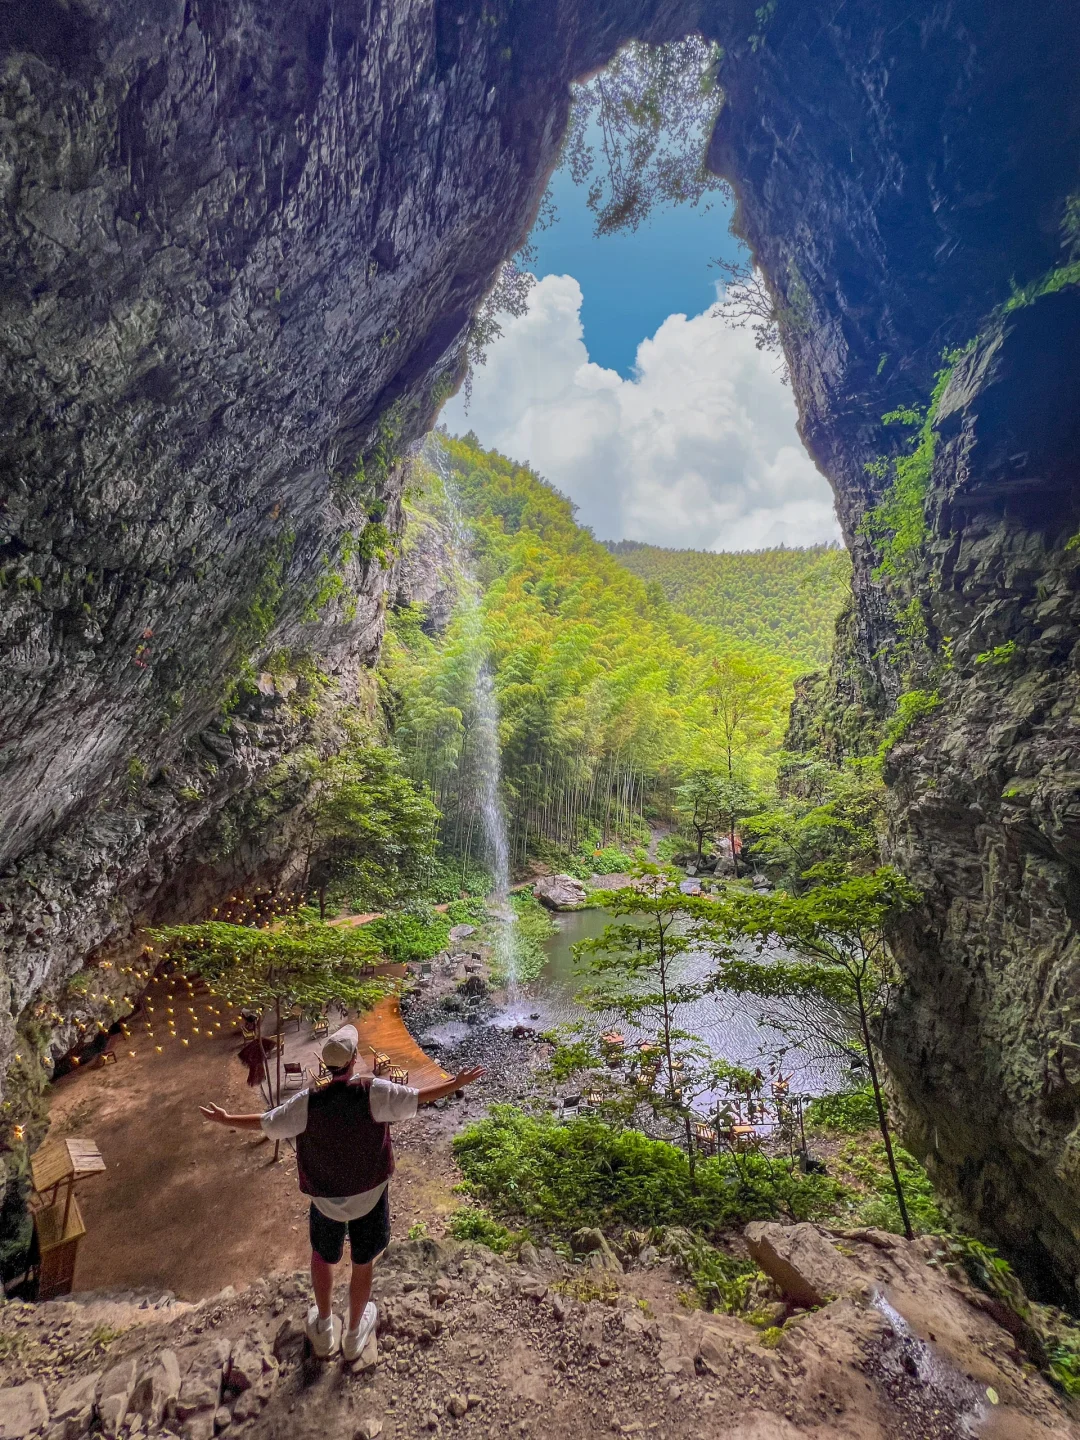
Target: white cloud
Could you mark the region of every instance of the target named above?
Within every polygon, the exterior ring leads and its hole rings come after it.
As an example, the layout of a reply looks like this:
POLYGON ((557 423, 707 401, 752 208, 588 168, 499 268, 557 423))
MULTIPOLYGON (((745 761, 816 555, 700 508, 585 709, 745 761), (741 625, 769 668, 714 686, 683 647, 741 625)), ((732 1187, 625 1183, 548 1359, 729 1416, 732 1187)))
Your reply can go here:
POLYGON ((442 418, 454 434, 472 428, 484 444, 529 464, 579 505, 579 519, 600 537, 715 550, 745 549, 777 544, 806 545, 840 537, 830 491, 796 436, 794 400, 776 372, 776 358, 757 351, 748 331, 730 329, 707 313, 691 318, 673 314, 638 349, 635 377, 629 380, 590 362, 582 336, 580 286, 571 276, 547 276, 534 288, 528 313, 519 319, 502 316, 504 336, 491 347, 486 366, 476 369, 471 407, 466 415, 460 395, 447 404, 442 418))

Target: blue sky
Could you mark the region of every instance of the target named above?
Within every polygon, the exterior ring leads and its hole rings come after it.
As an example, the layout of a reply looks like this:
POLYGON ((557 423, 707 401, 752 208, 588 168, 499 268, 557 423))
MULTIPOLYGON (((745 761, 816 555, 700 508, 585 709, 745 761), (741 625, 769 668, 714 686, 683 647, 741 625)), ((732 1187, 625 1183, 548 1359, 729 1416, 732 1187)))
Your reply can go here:
POLYGON ((778 357, 756 350, 750 331, 732 329, 714 315, 719 273, 709 261, 736 258, 739 249, 728 231, 729 201, 718 191, 708 211, 684 205, 657 215, 635 232, 597 238, 583 189, 560 173, 552 184, 559 219, 535 236, 537 283, 523 317, 502 316, 503 333, 474 372, 471 404, 460 394, 448 402, 441 417, 453 434, 473 430, 483 444, 532 467, 576 503, 579 520, 600 539, 631 539, 680 548, 735 550, 806 545, 839 538, 831 493, 797 437, 795 405, 778 357))
POLYGON ((727 229, 732 208, 726 192, 717 190, 711 197, 711 209, 682 205, 657 213, 635 232, 595 237, 594 216, 587 206, 585 187, 575 185, 566 171, 555 175, 551 188, 558 215, 556 223, 532 236, 538 261, 530 267, 537 276, 571 275, 578 280, 583 295, 581 314, 585 342, 591 360, 628 378, 633 372, 638 345, 674 313, 696 315, 715 301, 718 272, 709 262, 716 258, 735 260, 739 248, 727 229))

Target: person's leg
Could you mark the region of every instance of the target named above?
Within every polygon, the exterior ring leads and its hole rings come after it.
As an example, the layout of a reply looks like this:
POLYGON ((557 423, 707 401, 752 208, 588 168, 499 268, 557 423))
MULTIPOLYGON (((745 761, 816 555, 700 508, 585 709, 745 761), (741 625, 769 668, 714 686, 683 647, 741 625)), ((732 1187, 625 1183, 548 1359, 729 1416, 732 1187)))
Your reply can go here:
POLYGON ((347 1225, 343 1222, 334 1221, 325 1216, 312 1203, 309 1215, 309 1236, 311 1247, 311 1274, 314 1296, 321 1322, 327 1321, 332 1311, 332 1298, 335 1268, 342 1256, 347 1225))
POLYGON ((313 1249, 311 1255, 311 1275, 315 1301, 318 1308, 320 1320, 324 1321, 331 1315, 335 1266, 328 1263, 313 1249))
MULTIPOLYGON (((386 1247, 390 1239, 390 1223, 388 1196, 385 1190, 371 1211, 348 1225, 352 1259, 352 1270, 350 1280, 350 1300, 347 1333, 355 1337, 370 1302, 374 1260, 386 1247)), ((368 1318, 369 1328, 373 1321, 374 1311, 368 1318)), ((345 1346, 348 1359, 350 1345, 345 1346)))
POLYGON ((373 1262, 359 1264, 354 1261, 350 1280, 348 1328, 353 1331, 358 1327, 371 1294, 373 1273, 373 1262))

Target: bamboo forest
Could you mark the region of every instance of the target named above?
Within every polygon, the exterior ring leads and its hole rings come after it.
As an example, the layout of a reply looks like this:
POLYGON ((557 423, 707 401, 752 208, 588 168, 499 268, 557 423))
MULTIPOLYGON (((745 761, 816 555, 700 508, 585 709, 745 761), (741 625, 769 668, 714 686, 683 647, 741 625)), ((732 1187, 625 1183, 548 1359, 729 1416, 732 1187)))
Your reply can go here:
POLYGON ((435 634, 424 605, 405 605, 391 613, 381 669, 395 743, 410 773, 427 788, 441 814, 441 844, 463 860, 481 859, 483 842, 473 775, 477 668, 490 663, 498 709, 502 778, 512 854, 520 866, 529 855, 570 866, 585 859, 595 869, 596 852, 615 851, 614 869, 649 842, 651 822, 674 821, 680 785, 689 774, 716 771, 737 779, 763 801, 775 784, 796 679, 811 660, 826 661, 847 581, 847 554, 822 548, 697 556, 645 547, 604 546, 574 520, 574 505, 529 467, 482 448, 471 434, 459 440, 442 433, 429 443, 412 469, 404 550, 429 542, 433 533, 452 560, 457 602, 444 630, 435 634))

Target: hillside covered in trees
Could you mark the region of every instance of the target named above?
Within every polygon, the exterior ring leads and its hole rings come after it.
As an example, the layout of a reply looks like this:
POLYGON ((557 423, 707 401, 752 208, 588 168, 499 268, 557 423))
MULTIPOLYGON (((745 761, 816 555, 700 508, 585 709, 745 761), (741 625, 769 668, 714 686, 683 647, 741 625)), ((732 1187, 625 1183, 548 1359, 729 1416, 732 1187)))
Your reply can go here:
POLYGON ((658 584, 669 603, 696 620, 719 627, 724 634, 756 646, 777 650, 809 671, 825 666, 831 650, 835 618, 849 589, 851 569, 848 553, 840 547, 819 545, 803 549, 775 548, 744 552, 713 552, 659 547, 626 540, 604 543, 621 564, 648 584, 658 584))
POLYGON ((400 605, 390 619, 382 670, 394 740, 413 776, 424 783, 442 814, 442 843, 457 853, 479 857, 478 777, 479 693, 489 681, 497 705, 504 805, 510 824, 512 857, 641 842, 649 819, 671 814, 677 788, 689 772, 719 771, 756 787, 769 786, 785 732, 795 677, 807 668, 807 650, 821 649, 842 593, 836 557, 829 553, 771 552, 792 562, 770 593, 760 585, 763 607, 752 613, 755 587, 746 568, 739 625, 703 624, 669 602, 660 584, 646 582, 575 522, 573 504, 526 466, 482 449, 474 438, 440 437, 416 466, 405 549, 419 545, 435 531, 456 555, 458 602, 447 627, 434 635, 422 606, 400 605), (818 574, 829 581, 825 599, 814 590, 818 574), (773 613, 785 616, 784 626, 769 627, 773 613), (788 635, 812 637, 790 645, 788 635), (800 597, 811 613, 799 615, 800 597))

